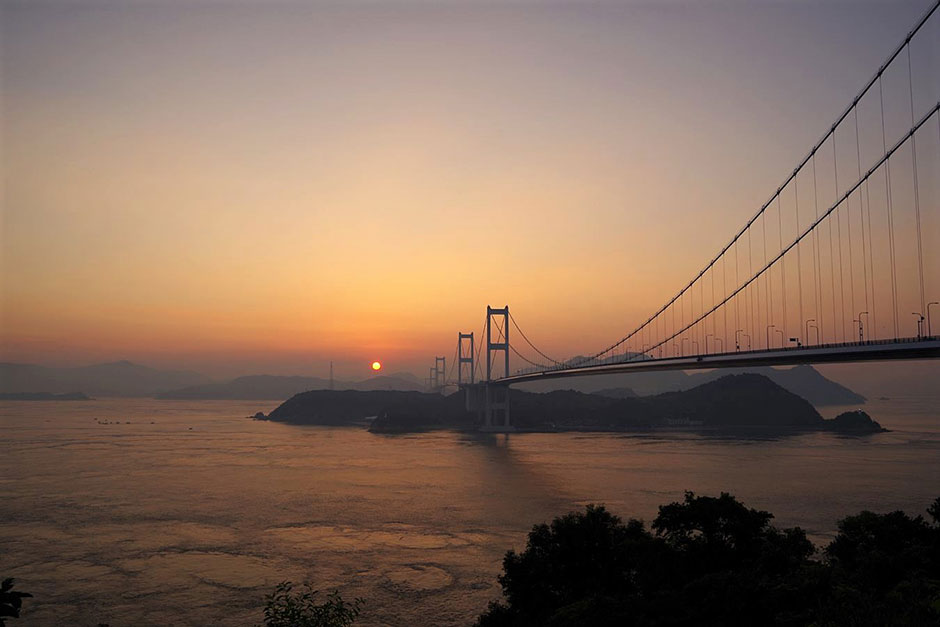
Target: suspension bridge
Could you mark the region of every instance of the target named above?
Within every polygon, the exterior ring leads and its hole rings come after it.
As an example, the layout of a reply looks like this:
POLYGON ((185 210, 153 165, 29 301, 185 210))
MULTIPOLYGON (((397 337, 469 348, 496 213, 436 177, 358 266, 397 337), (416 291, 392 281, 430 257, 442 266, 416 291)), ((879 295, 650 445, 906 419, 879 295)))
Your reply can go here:
POLYGON ((480 334, 460 332, 449 372, 446 357, 437 357, 428 377, 429 389, 442 392, 450 385, 466 391, 468 409, 480 411, 483 430, 511 430, 509 385, 565 377, 648 371, 940 358, 940 222, 940 70, 936 66, 936 47, 940 37, 940 0, 925 14, 763 205, 689 281, 644 321, 599 351, 572 358, 554 359, 532 342, 506 307, 488 307, 480 334))

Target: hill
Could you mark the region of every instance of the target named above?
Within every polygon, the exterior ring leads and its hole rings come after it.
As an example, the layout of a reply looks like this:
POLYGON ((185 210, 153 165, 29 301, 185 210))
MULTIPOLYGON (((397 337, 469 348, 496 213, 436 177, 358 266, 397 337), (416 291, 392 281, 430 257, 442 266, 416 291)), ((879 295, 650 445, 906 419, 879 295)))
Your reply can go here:
POLYGON ((568 389, 595 394, 609 395, 612 389, 627 388, 642 396, 650 396, 672 391, 686 390, 730 374, 761 374, 784 388, 800 396, 817 406, 860 404, 865 402, 865 397, 824 376, 811 365, 802 365, 790 368, 761 367, 715 370, 691 374, 681 371, 655 372, 601 375, 589 377, 577 377, 519 385, 522 390, 540 392, 568 389))
POLYGON ((0 393, 67 393, 79 390, 93 396, 151 396, 167 390, 210 382, 209 377, 190 371, 156 369, 126 361, 76 367, 49 367, 30 364, 0 363, 0 393))
MULTIPOLYGON (((284 400, 301 393, 312 390, 330 390, 330 380, 313 377, 294 376, 252 375, 237 378, 228 382, 197 385, 169 391, 156 395, 159 399, 226 400, 284 400)), ((395 374, 395 376, 376 376, 359 382, 335 381, 333 387, 337 390, 352 390, 367 391, 380 390, 419 391, 423 386, 419 383, 395 374)))
MULTIPOLYGON (((544 394, 513 390, 511 400, 512 423, 521 430, 597 430, 751 428, 786 430, 843 430, 859 433, 880 431, 881 427, 865 415, 845 416, 836 421, 825 421, 810 403, 761 375, 744 374, 726 376, 685 391, 638 398, 616 398, 562 389, 544 394)), ((408 431, 439 427, 474 429, 478 423, 478 415, 466 411, 462 392, 446 396, 416 392, 377 392, 320 390, 298 394, 276 408, 267 419, 295 424, 347 425, 362 424, 366 418, 377 416, 370 429, 382 432, 408 431)))

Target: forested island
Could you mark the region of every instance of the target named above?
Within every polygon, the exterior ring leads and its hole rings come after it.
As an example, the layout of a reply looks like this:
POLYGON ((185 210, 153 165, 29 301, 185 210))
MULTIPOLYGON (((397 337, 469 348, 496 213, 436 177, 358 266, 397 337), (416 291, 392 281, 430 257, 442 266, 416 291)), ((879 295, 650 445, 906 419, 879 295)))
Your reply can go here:
MULTIPOLYGON (((761 375, 742 374, 725 376, 688 390, 645 397, 613 397, 568 390, 540 393, 512 390, 511 417, 515 429, 526 431, 742 430, 817 431, 821 430, 854 433, 873 433, 885 430, 863 411, 847 412, 831 420, 825 420, 810 403, 761 375)), ((441 428, 474 430, 479 424, 478 414, 466 410, 463 392, 447 396, 417 392, 316 390, 295 395, 271 412, 265 419, 293 424, 322 425, 369 425, 371 431, 379 433, 407 432, 441 428)))

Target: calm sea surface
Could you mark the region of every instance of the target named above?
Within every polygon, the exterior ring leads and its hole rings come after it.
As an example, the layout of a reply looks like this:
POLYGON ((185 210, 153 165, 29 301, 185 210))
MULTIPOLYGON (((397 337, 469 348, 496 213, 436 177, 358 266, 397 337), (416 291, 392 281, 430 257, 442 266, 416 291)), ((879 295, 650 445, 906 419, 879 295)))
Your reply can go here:
POLYGON ((505 550, 523 547, 530 526, 589 503, 603 503, 620 516, 653 519, 658 505, 681 498, 684 489, 707 495, 729 490, 750 506, 773 511, 778 526, 802 525, 819 544, 832 535, 839 517, 866 508, 883 511, 899 508, 920 513, 940 492, 940 398, 873 401, 865 408, 892 432, 863 438, 820 434, 754 439, 686 435, 538 434, 487 437, 445 432, 400 436, 373 435, 359 428, 300 427, 245 419, 278 403, 107 399, 88 402, 0 402, 0 577, 15 576, 21 589, 35 594, 17 625, 255 625, 261 622, 262 597, 279 580, 310 581, 317 587, 367 599, 361 625, 467 625, 500 593, 496 579, 505 550))

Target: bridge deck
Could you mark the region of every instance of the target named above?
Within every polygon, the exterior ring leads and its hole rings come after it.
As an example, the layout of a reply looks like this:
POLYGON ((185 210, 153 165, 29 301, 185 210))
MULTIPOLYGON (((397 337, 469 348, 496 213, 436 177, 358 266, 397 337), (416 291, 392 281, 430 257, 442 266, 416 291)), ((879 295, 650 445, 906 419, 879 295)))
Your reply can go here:
POLYGON ((633 358, 628 361, 552 370, 521 372, 494 382, 508 385, 525 382, 568 377, 635 372, 727 368, 737 367, 873 361, 928 359, 940 359, 940 336, 919 338, 903 338, 892 340, 831 344, 763 350, 739 351, 704 355, 655 358, 633 358))

